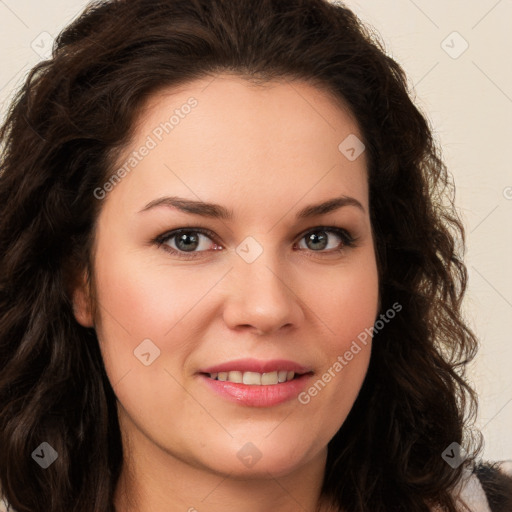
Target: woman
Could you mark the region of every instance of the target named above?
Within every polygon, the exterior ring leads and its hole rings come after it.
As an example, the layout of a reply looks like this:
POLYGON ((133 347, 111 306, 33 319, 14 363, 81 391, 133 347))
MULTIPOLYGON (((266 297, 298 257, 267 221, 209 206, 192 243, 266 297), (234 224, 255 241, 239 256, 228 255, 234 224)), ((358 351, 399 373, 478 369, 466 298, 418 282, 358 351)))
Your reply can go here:
POLYGON ((476 411, 476 395, 465 379, 464 366, 474 357, 477 341, 460 314, 467 272, 454 245, 465 235, 446 188, 449 180, 427 122, 409 98, 404 73, 349 9, 322 1, 128 0, 96 3, 60 35, 52 59, 37 66, 18 95, 0 133, 4 146, 1 176, 0 355, 0 480, 6 501, 17 511, 212 511, 225 510, 405 511, 506 509, 510 482, 501 468, 477 463, 480 445, 470 423, 476 411))

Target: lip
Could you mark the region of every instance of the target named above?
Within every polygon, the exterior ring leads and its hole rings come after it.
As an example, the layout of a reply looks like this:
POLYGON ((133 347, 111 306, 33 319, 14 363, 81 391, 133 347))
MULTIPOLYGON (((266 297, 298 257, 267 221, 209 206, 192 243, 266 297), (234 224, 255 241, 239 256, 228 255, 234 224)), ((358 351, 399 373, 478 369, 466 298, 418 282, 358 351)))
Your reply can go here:
MULTIPOLYGON (((198 376, 208 387, 212 391, 230 401, 244 406, 255 407, 272 407, 296 398, 306 387, 309 383, 313 375, 312 373, 306 373, 290 381, 273 385, 249 385, 224 381, 215 380, 204 374, 198 376)), ((208 373, 216 373, 214 372, 205 372, 208 373)))
POLYGON ((297 374, 303 374, 312 372, 312 368, 309 368, 289 360, 270 360, 266 361, 254 359, 246 358, 231 361, 203 369, 199 370, 199 373, 214 373, 236 371, 247 372, 268 373, 281 370, 293 371, 297 374))

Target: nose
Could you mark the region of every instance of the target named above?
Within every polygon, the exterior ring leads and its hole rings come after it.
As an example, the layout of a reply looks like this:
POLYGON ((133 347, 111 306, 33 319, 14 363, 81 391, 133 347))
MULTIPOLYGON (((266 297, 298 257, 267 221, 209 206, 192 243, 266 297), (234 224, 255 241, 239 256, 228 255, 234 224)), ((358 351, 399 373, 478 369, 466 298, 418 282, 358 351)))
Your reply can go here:
POLYGON ((235 330, 249 330, 258 335, 271 334, 283 329, 289 329, 298 327, 304 316, 301 298, 296 284, 291 277, 291 272, 287 272, 282 260, 270 255, 270 251, 264 251, 256 261, 249 263, 240 258, 235 262, 234 267, 228 275, 230 281, 229 292, 226 298, 224 308, 224 320, 227 326, 235 330))

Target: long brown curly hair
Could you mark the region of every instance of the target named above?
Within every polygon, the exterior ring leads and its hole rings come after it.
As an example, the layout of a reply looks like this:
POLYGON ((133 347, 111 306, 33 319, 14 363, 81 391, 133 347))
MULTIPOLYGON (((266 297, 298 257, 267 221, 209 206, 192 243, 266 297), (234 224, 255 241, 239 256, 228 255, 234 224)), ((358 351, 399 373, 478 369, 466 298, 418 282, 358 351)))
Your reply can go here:
POLYGON ((465 366, 476 354, 477 340, 462 318, 461 305, 468 277, 463 262, 464 230, 454 205, 453 186, 428 121, 412 101, 407 79, 400 65, 388 55, 378 35, 345 6, 318 0, 116 0, 95 2, 57 37, 51 58, 36 65, 13 100, 0 133, 3 148, 0 171, 0 481, 5 497, 18 512, 114 512, 113 497, 123 460, 115 396, 105 372, 95 332, 76 323, 69 292, 79 273, 90 268, 95 221, 102 206, 93 193, 111 176, 117 154, 130 139, 142 105, 157 91, 227 70, 250 80, 301 79, 325 88, 348 105, 360 127, 368 161, 371 219, 375 239, 382 312, 398 301, 404 308, 383 330, 376 332, 367 377, 348 417, 330 443, 322 492, 340 510, 355 512, 425 512, 435 504, 450 512, 457 511, 451 491, 461 479, 463 467, 475 459, 481 447, 472 426, 478 399, 466 380, 465 366), (60 454, 49 470, 41 471, 30 455, 45 440, 60 454), (441 455, 454 442, 466 447, 467 462, 453 469, 441 455))

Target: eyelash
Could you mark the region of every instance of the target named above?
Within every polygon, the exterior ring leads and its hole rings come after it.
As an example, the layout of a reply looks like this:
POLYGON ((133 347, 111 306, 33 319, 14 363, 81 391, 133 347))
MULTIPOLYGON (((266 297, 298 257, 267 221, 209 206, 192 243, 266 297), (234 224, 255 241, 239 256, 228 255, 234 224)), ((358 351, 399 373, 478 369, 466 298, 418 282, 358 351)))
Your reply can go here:
MULTIPOLYGON (((210 230, 203 228, 188 227, 173 230, 165 233, 155 238, 152 242, 166 251, 185 260, 196 259, 198 254, 211 251, 190 251, 192 252, 179 251, 164 244, 183 233, 199 233, 205 235, 215 243, 216 235, 210 230)), ((341 239, 342 243, 342 247, 338 249, 333 249, 326 251, 320 251, 306 250, 306 252, 310 252, 329 255, 342 253, 348 248, 354 248, 358 239, 350 234, 347 230, 333 226, 318 226, 301 234, 299 241, 301 241, 306 235, 317 232, 322 232, 333 233, 341 239)))

